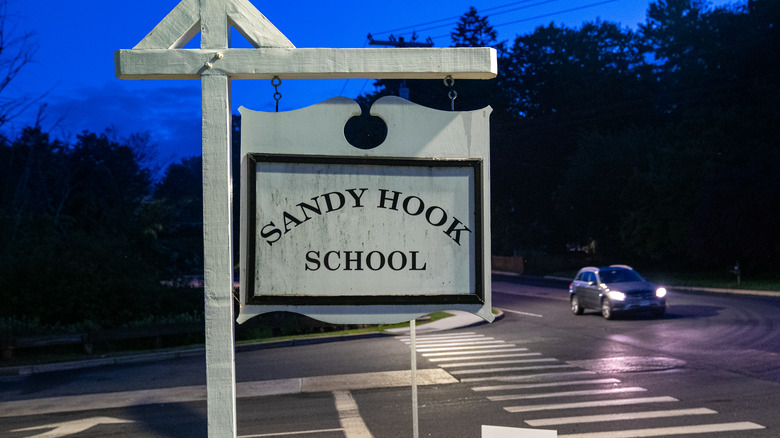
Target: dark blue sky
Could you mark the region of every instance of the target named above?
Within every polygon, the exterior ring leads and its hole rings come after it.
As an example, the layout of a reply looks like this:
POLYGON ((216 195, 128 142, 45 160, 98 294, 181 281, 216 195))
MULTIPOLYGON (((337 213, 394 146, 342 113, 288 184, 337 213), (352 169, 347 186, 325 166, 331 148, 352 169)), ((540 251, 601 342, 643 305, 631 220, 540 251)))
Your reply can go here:
MULTIPOLYGON (((129 81, 117 79, 114 74, 114 50, 133 48, 180 0, 81 0, 68 2, 60 0, 9 0, 7 26, 17 33, 33 31, 39 48, 33 61, 4 93, 4 97, 45 95, 36 105, 4 128, 12 138, 21 128, 34 122, 40 103, 46 104, 42 126, 56 136, 67 139, 85 130, 100 133, 111 126, 120 138, 141 131, 150 131, 153 142, 157 143, 160 162, 166 163, 200 153, 200 81, 129 81)), ((634 28, 644 20, 649 0, 451 0, 444 2, 394 0, 390 2, 344 1, 251 1, 297 47, 367 47, 366 35, 371 32, 376 39, 387 39, 390 33, 408 36, 415 29, 422 40, 430 36, 437 47, 449 46, 449 34, 459 17, 472 5, 495 26, 501 40, 512 40, 516 35, 531 33, 535 27, 553 22, 573 27, 598 18, 634 28)), ((338 95, 353 97, 373 90, 373 80, 284 80, 279 90, 283 96, 279 107, 283 111, 305 107, 338 95)), ((268 80, 234 80, 233 85, 233 104, 257 110, 273 110, 273 89, 268 80)), ((235 32, 232 43, 236 47, 248 47, 235 32)), ((200 38, 196 36, 191 45, 196 48, 200 38)), ((734 2, 717 0, 716 5, 734 2)))

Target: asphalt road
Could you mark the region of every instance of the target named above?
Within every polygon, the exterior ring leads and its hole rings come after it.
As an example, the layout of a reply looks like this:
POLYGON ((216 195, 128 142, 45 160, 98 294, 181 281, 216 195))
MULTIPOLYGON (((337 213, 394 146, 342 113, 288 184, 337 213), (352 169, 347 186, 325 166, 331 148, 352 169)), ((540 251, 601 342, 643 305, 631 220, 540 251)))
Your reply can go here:
MULTIPOLYGON (((528 284, 510 276, 494 278, 493 301, 505 314, 495 323, 417 335, 420 436, 445 437, 479 437, 482 425, 554 430, 562 437, 666 436, 723 437, 779 437, 780 419, 776 414, 780 401, 780 337, 775 320, 780 308, 780 298, 670 292, 668 315, 662 319, 643 316, 607 321, 594 311, 578 317, 569 312, 565 283, 528 284)), ((239 436, 353 437, 411 437, 412 407, 408 376, 410 353, 407 337, 397 335, 279 348, 242 347, 236 357, 239 436)), ((178 359, 56 371, 0 380, 0 437, 205 437, 205 366, 203 353, 194 352, 178 359)))

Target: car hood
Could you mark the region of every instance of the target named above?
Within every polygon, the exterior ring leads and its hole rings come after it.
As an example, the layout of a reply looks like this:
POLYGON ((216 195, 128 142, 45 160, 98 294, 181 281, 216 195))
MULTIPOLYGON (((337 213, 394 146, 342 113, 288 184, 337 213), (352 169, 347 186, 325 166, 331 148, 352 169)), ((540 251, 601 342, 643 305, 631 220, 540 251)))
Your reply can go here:
POLYGON ((648 291, 654 292, 656 288, 655 285, 649 282, 622 282, 618 283, 610 283, 606 286, 611 290, 619 291, 627 294, 643 292, 648 291))

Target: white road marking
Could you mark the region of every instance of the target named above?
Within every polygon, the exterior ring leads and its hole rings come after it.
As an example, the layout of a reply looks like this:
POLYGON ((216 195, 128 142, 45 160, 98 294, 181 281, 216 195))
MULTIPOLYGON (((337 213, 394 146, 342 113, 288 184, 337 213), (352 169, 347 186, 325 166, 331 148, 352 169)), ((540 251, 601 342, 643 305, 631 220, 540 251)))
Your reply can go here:
MULTIPOLYGON (((465 332, 467 333, 451 334, 446 334, 426 335, 416 336, 417 340, 436 339, 452 339, 468 337, 479 336, 484 336, 482 335, 478 335, 473 332, 465 332)), ((407 336, 397 338, 402 341, 409 341, 411 338, 407 336)))
POLYGON ((675 402, 680 401, 676 398, 665 396, 659 397, 652 397, 625 399, 608 400, 557 404, 535 405, 515 406, 504 407, 505 410, 512 413, 548 410, 569 409, 597 407, 614 406, 620 406, 637 404, 654 403, 675 402))
POLYGON ((341 428, 336 428, 332 429, 327 429, 311 430, 301 431, 285 432, 277 433, 261 434, 243 435, 239 435, 238 438, 266 438, 287 436, 302 435, 311 435, 321 433, 341 432, 344 430, 341 428))
POLYGON ((522 400, 531 399, 575 396, 592 395, 613 394, 635 392, 641 392, 648 391, 644 388, 638 387, 629 387, 625 388, 615 388, 591 390, 573 391, 568 391, 549 393, 516 395, 488 396, 487 398, 492 401, 522 400))
POLYGON ((432 348, 444 348, 452 350, 453 349, 463 348, 469 346, 487 346, 490 348, 494 348, 497 346, 494 344, 506 344, 505 341, 497 340, 499 341, 478 341, 455 343, 441 343, 429 344, 422 346, 423 348, 418 347, 417 350, 418 352, 425 351, 437 351, 432 348))
MULTIPOLYGON (((454 361, 457 360, 475 360, 494 359, 516 357, 541 356, 541 353, 536 352, 532 353, 526 353, 504 354, 489 355, 475 356, 469 357, 463 356, 444 358, 432 358, 428 360, 431 362, 454 361)), ((471 352, 471 354, 476 353, 482 353, 480 352, 471 352)))
POLYGON ((569 371, 571 372, 548 373, 538 373, 519 376, 495 376, 459 379, 461 383, 471 382, 494 381, 522 381, 526 380, 531 381, 535 381, 555 379, 562 377, 586 375, 593 375, 597 373, 590 371, 569 371))
POLYGON ((642 429, 589 433, 580 434, 558 435, 558 438, 629 438, 652 437, 708 433, 737 431, 746 430, 765 429, 765 426, 750 422, 735 422, 733 423, 726 423, 688 426, 670 427, 642 429))
POLYGON ((337 411, 338 411, 340 424, 344 430, 345 438, 374 438, 368 429, 360 415, 357 404, 349 391, 334 391, 333 394, 337 411))
POLYGON ((496 349, 492 350, 466 351, 451 351, 428 353, 423 354, 424 357, 436 357, 458 355, 485 354, 483 353, 507 353, 525 351, 529 350, 526 348, 511 348, 512 346, 508 344, 507 348, 496 349))
POLYGON ((692 409, 665 410, 623 413, 567 417, 551 418, 532 420, 524 420, 527 424, 533 427, 540 427, 557 425, 589 423, 644 419, 673 417, 712 414, 716 414, 716 411, 706 408, 696 408, 692 409))
POLYGON ((113 424, 132 423, 135 421, 114 418, 110 417, 94 417, 64 422, 43 425, 11 430, 11 432, 26 432, 44 429, 53 429, 36 435, 29 435, 28 438, 56 438, 69 436, 78 434, 101 424, 113 424))
MULTIPOLYGON (((419 340, 415 342, 419 345, 424 344, 454 344, 467 342, 482 341, 491 341, 496 339, 492 337, 488 337, 480 336, 478 337, 471 337, 452 339, 437 339, 419 340)), ((408 345, 412 341, 408 340, 401 341, 408 345)))
MULTIPOLYGON (((424 352, 422 353, 431 352, 438 352, 458 350, 476 350, 481 349, 496 348, 496 345, 481 345, 477 346, 450 347, 426 348, 420 349, 419 347, 416 352, 424 352)), ((516 344, 504 344, 504 346, 509 347, 514 347, 516 344)))
POLYGON ((521 315, 541 318, 544 316, 543 315, 525 312, 512 310, 508 309, 499 309, 505 312, 521 315))
POLYGON ((536 359, 520 359, 510 360, 494 361, 472 362, 455 363, 445 364, 439 364, 440 368, 462 367, 475 366, 496 365, 511 364, 528 363, 551 362, 558 362, 558 360, 554 358, 540 358, 536 359))
POLYGON ((473 387, 471 389, 477 392, 486 391, 507 390, 528 389, 550 387, 568 386, 577 385, 587 385, 612 384, 621 382, 619 379, 611 378, 601 379, 581 380, 556 382, 540 383, 520 384, 473 387))
POLYGON ((495 368, 489 369, 465 370, 451 370, 450 373, 459 375, 468 374, 494 373, 505 372, 523 371, 543 369, 570 368, 573 366, 570 365, 565 364, 563 365, 546 365, 536 366, 514 367, 495 368))

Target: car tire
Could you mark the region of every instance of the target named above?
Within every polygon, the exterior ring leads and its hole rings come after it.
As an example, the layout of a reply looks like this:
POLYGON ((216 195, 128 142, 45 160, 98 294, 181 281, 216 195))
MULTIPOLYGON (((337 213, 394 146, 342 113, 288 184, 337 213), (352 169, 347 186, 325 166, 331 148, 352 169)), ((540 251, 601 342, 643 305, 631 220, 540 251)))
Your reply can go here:
POLYGON ((666 312, 666 309, 664 308, 659 308, 661 309, 656 309, 652 312, 654 317, 659 318, 659 319, 664 317, 666 312))
POLYGON ((571 308, 572 313, 576 315, 582 315, 584 310, 580 304, 579 305, 579 300, 577 296, 576 295, 572 295, 570 300, 571 308))
POLYGON ((614 312, 611 305, 610 301, 608 299, 604 299, 602 300, 601 309, 601 313, 604 318, 608 320, 614 319, 614 312))

